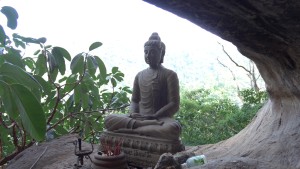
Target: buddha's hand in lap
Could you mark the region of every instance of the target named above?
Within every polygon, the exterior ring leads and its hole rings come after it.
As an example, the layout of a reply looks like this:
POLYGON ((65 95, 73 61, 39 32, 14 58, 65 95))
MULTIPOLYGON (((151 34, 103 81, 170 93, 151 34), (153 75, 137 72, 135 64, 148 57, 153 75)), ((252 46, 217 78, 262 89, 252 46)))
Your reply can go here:
POLYGON ((139 113, 131 113, 129 117, 130 117, 137 120, 157 120, 157 117, 153 115, 142 115, 139 113))

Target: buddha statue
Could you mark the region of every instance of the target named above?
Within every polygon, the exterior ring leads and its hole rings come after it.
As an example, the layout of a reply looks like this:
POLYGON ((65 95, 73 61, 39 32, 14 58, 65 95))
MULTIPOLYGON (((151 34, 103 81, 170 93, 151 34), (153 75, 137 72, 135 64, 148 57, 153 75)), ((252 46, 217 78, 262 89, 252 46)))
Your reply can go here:
POLYGON ((144 45, 144 57, 145 61, 149 66, 148 68, 141 71, 137 74, 134 80, 133 91, 128 115, 120 114, 113 114, 106 116, 104 123, 106 130, 119 133, 126 133, 135 134, 171 140, 178 140, 181 132, 181 125, 171 117, 179 110, 180 97, 179 94, 179 84, 177 74, 173 71, 166 68, 162 65, 165 53, 165 45, 161 40, 157 33, 152 33, 148 41, 144 45))

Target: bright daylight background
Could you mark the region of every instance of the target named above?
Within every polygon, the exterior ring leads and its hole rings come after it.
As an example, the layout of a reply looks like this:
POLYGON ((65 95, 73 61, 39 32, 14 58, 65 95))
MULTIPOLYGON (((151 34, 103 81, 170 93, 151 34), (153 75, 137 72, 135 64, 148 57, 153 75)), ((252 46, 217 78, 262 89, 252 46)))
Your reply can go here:
MULTIPOLYGON (((237 51, 235 46, 204 30, 188 21, 161 9, 140 0, 51 0, 0 0, 1 6, 8 5, 14 7, 19 13, 18 27, 14 32, 18 33, 23 36, 38 38, 43 37, 47 38, 47 45, 60 46, 66 49, 74 56, 78 53, 88 50, 89 45, 96 41, 102 42, 103 46, 93 52, 102 58, 109 68, 113 66, 119 67, 121 71, 125 73, 125 84, 131 86, 135 75, 139 71, 147 67, 143 59, 143 45, 148 39, 152 32, 158 32, 162 40, 166 45, 166 53, 164 66, 174 70, 178 73, 180 83, 187 88, 222 86, 235 86, 231 73, 217 62, 217 58, 234 70, 239 80, 245 87, 249 87, 249 82, 245 72, 232 64, 223 52, 221 47, 218 42, 224 45, 229 54, 238 62, 247 64, 247 60, 237 51)), ((33 51, 27 50, 25 55, 31 56, 33 51)), ((33 46, 36 50, 39 46, 33 46)), ((0 16, 1 20, 6 17, 0 16)))

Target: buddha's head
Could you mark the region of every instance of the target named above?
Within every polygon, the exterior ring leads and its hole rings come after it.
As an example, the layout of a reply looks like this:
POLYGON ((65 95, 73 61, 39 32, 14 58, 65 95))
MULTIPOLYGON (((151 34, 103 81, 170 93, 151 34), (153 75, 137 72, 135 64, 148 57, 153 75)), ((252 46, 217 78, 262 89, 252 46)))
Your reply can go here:
POLYGON ((153 32, 148 41, 144 44, 144 53, 145 61, 150 67, 154 69, 159 67, 163 61, 165 53, 165 45, 161 40, 158 34, 159 33, 153 32))

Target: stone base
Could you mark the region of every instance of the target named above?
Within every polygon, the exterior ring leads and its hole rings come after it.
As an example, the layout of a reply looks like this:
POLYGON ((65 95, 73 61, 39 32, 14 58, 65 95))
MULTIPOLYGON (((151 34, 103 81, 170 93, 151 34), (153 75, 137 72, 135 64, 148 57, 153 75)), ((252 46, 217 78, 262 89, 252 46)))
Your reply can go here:
MULTIPOLYGON (((174 154, 181 151, 185 149, 180 140, 173 140, 161 139, 145 136, 121 133, 117 133, 105 131, 100 135, 100 141, 113 145, 117 144, 121 139, 122 141, 121 149, 125 154, 129 165, 139 167, 154 167, 158 161, 161 154, 168 152, 174 154)), ((100 148, 101 151, 101 145, 100 148)))

